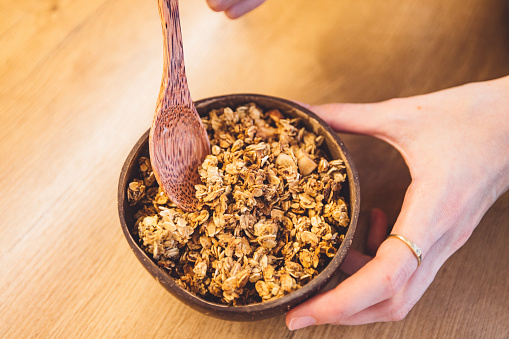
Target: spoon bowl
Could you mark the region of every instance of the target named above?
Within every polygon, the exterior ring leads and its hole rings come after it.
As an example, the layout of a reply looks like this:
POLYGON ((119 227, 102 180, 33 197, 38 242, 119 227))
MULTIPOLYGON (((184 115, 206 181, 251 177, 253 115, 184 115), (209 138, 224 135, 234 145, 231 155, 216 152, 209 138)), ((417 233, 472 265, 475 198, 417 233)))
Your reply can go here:
POLYGON ((210 152, 210 146, 206 131, 202 123, 191 98, 185 74, 184 58, 178 6, 178 0, 158 0, 159 10, 163 32, 164 58, 163 74, 159 96, 157 101, 156 110, 149 136, 149 144, 150 156, 156 179, 167 195, 177 206, 186 211, 192 211, 198 209, 198 201, 195 196, 195 186, 199 181, 197 169, 204 159, 210 152))

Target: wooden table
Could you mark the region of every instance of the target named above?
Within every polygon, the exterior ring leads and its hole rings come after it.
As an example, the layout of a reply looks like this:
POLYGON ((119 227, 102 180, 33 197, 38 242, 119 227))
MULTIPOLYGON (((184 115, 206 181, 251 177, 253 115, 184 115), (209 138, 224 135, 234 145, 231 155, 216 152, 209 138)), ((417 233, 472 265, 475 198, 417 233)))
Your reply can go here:
MULTIPOLYGON (((0 338, 55 337, 270 338, 507 338, 509 334, 509 260, 506 250, 509 237, 509 194, 503 195, 487 213, 467 244, 447 261, 426 293, 403 321, 354 327, 318 326, 290 333, 282 317, 251 323, 226 322, 201 315, 178 302, 151 278, 132 254, 122 234, 117 213, 116 198, 117 180, 124 160, 132 146, 151 123, 162 72, 162 41, 156 2, 140 0, 62 0, 16 1, 0 0, 0 318, 0 338)), ((388 0, 384 1, 270 0, 258 10, 234 22, 210 10, 203 0, 184 0, 180 6, 189 86, 195 99, 229 93, 250 92, 267 94, 311 103, 340 102, 368 102, 429 92, 468 82, 495 78, 509 74, 509 17, 507 0, 388 0)), ((397 151, 386 144, 368 137, 343 136, 359 169, 362 188, 362 210, 355 247, 362 247, 370 208, 382 207, 394 223, 410 178, 406 166, 397 151)))

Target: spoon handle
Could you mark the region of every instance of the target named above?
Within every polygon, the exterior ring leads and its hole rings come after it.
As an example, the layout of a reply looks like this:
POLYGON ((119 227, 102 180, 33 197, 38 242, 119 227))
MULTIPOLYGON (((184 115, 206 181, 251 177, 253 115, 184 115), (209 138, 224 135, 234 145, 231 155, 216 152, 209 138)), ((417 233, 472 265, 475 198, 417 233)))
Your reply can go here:
POLYGON ((179 7, 178 0, 158 0, 158 4, 162 27, 163 35, 163 76, 157 106, 165 111, 171 106, 189 106, 192 102, 185 72, 184 58, 182 38, 179 15, 179 7))

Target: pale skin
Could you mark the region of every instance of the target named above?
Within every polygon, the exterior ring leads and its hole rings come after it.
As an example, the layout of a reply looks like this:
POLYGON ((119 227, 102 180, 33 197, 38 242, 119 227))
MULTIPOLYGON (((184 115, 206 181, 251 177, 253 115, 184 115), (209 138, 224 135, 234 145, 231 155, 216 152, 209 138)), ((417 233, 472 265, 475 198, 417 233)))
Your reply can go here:
MULTIPOLYGON (((317 296, 287 312, 286 323, 290 331, 312 325, 327 324, 355 325, 378 322, 402 320, 422 296, 445 261, 467 241, 485 213, 509 187, 509 76, 494 80, 469 84, 428 94, 369 104, 349 104, 335 103, 308 107, 338 131, 374 136, 394 146, 402 155, 410 171, 412 181, 406 193, 402 208, 391 232, 402 235, 422 249, 422 262, 419 267, 413 252, 400 240, 393 238, 386 239, 387 221, 384 213, 376 209, 372 211, 370 233, 367 240, 368 255, 350 251, 341 268, 351 276, 333 289, 317 296)), ((239 17, 264 2, 245 0, 207 0, 214 10, 223 11, 231 18, 239 17)))
POLYGON ((402 235, 419 246, 423 252, 421 265, 417 268, 417 260, 408 247, 398 239, 391 238, 385 240, 386 219, 381 211, 375 210, 372 216, 372 228, 367 247, 373 252, 381 242, 374 258, 351 251, 342 268, 352 275, 334 289, 316 297, 291 310, 287 315, 287 325, 292 330, 315 324, 335 324, 354 325, 403 319, 424 293, 445 261, 466 242, 488 209, 509 187, 509 90, 509 76, 496 80, 469 84, 429 94, 369 104, 330 104, 310 107, 337 131, 372 135, 386 141, 401 152, 409 168, 412 181, 406 193, 403 206, 391 232, 402 235))
POLYGON ((234 19, 239 17, 254 9, 266 1, 264 0, 206 0, 208 4, 211 9, 217 12, 224 12, 227 17, 234 19))

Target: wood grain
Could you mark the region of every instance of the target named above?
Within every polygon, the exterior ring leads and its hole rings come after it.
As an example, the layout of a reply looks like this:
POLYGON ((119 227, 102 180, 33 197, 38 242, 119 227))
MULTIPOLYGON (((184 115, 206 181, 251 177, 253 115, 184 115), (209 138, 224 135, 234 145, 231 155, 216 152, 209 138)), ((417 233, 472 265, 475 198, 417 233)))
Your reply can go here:
MULTIPOLYGON (((0 337, 31 337, 300 338, 393 338, 504 338, 509 336, 509 261, 505 252, 509 231, 509 193, 502 196, 485 216, 469 241, 447 261, 424 296, 403 321, 353 327, 320 326, 289 333, 282 317, 254 323, 232 323, 206 317, 180 304, 151 278, 133 256, 122 236, 116 209, 117 180, 125 157, 140 135, 150 126, 159 88, 162 68, 162 45, 156 1, 128 0, 28 0, 14 1, 0 0, 0 237, 0 337)), ((270 0, 252 13, 234 22, 210 10, 203 0, 187 0, 181 2, 181 18, 189 86, 194 99, 222 94, 248 92, 267 94, 312 103, 336 101, 367 102, 419 94, 469 82, 495 78, 509 74, 509 18, 506 0, 354 1, 300 0, 270 0)), ((343 136, 358 168, 361 182, 362 210, 355 246, 361 249, 370 208, 380 207, 386 210, 392 223, 396 218, 410 177, 402 159, 392 147, 371 137, 343 136)))
POLYGON ((180 27, 179 6, 179 0, 158 0, 158 5, 163 35, 163 72, 160 90, 156 105, 155 114, 149 134, 149 150, 151 163, 157 181, 171 201, 185 211, 194 211, 200 208, 196 193, 195 185, 200 184, 200 177, 198 173, 198 168, 210 151, 210 145, 206 130, 193 103, 186 78, 184 60, 182 36, 180 27))

